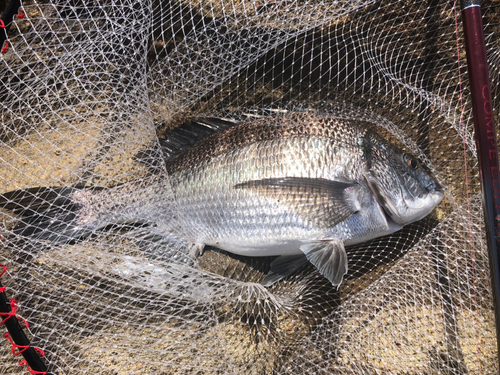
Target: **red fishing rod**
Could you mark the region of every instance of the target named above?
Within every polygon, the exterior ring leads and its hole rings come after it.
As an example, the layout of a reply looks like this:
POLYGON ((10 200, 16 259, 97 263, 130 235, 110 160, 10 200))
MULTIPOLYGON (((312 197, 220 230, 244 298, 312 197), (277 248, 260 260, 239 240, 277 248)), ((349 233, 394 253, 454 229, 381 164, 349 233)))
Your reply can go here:
POLYGON ((498 251, 500 244, 500 175, 492 101, 490 89, 486 53, 480 4, 480 0, 461 0, 463 25, 472 102, 477 154, 479 162, 484 215, 486 232, 495 315, 498 353, 500 353, 500 267, 498 251))

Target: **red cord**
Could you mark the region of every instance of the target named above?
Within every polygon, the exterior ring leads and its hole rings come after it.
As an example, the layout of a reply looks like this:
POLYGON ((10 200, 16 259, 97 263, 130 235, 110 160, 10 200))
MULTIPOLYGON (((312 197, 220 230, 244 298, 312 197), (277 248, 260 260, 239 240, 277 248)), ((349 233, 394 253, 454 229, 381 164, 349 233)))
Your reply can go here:
POLYGON ((23 10, 21 9, 20 9, 17 16, 19 20, 20 19, 21 19, 25 17, 25 14, 23 10))
POLYGON ((4 338, 8 340, 11 344, 11 351, 14 356, 17 356, 21 354, 31 346, 27 345, 28 346, 19 345, 15 344, 12 338, 8 332, 4 334, 4 338))
POLYGON ((0 268, 3 268, 3 270, 4 271, 0 272, 0 277, 2 277, 5 273, 7 271, 7 267, 5 265, 1 264, 0 263, 0 268))
MULTIPOLYGON (((13 316, 14 316, 17 310, 17 301, 10 299, 11 311, 6 313, 4 312, 0 312, 0 316, 7 316, 0 322, 0 326, 1 326, 9 319, 13 316)), ((5 273, 7 271, 7 267, 5 265, 1 264, 0 263, 0 268, 4 269, 0 272, 0 277, 2 277, 5 273)), ((4 286, 0 288, 0 293, 5 291, 6 287, 4 286)))
POLYGON ((4 336, 11 344, 11 351, 14 356, 18 356, 31 347, 35 350, 39 352, 38 353, 40 357, 44 357, 45 353, 41 349, 37 347, 33 347, 29 345, 24 346, 15 344, 12 338, 9 333, 5 333, 4 336))
MULTIPOLYGON (((11 351, 14 356, 18 356, 31 347, 32 348, 37 351, 40 357, 44 357, 45 353, 39 347, 29 346, 17 345, 13 340, 8 332, 3 335, 11 344, 11 351)), ((6 316, 0 323, 1 327, 5 322, 16 314, 18 308, 17 301, 11 298, 10 300, 11 311, 6 313, 0 311, 0 316, 6 316)), ((43 372, 32 370, 25 359, 23 359, 17 364, 21 366, 26 365, 28 372, 33 375, 47 375, 47 372, 43 372)), ((23 323, 22 329, 29 328, 29 323, 25 319, 18 317, 17 319, 23 323)), ((7 266, 0 264, 0 269, 4 269, 0 273, 0 277, 4 275, 7 270, 7 266)), ((0 293, 5 291, 6 287, 0 287, 0 293)))
POLYGON ((1 29, 5 29, 5 26, 4 21, 0 19, 0 27, 1 29))
POLYGON ((7 50, 9 46, 9 42, 7 41, 5 41, 5 44, 1 51, 3 54, 6 53, 7 50))
POLYGON ((16 314, 18 308, 17 301, 13 299, 10 299, 11 311, 9 312, 0 312, 0 316, 7 316, 0 322, 0 326, 2 326, 5 322, 16 314))
POLYGON ((43 372, 32 370, 29 366, 26 360, 24 359, 17 364, 21 366, 26 365, 28 372, 33 375, 47 375, 47 372, 43 372))
POLYGON ((20 327, 23 329, 27 329, 29 328, 29 324, 24 318, 18 317, 17 316, 18 321, 22 322, 25 325, 20 327))

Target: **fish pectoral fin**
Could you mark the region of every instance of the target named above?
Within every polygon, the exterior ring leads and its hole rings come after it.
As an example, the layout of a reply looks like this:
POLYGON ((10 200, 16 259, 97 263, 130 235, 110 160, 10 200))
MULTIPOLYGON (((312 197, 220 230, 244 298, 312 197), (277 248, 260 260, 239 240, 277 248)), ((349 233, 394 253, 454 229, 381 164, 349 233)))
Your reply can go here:
POLYGON ((309 262, 304 254, 296 254, 294 255, 286 255, 280 256, 274 260, 271 264, 271 268, 269 273, 264 279, 261 284, 266 287, 270 286, 284 278, 290 276, 291 274, 305 266, 309 262))
POLYGON ((317 268, 320 273, 324 276, 335 286, 337 286, 341 284, 343 277, 347 272, 347 255, 342 241, 338 240, 334 240, 332 241, 318 241, 304 244, 299 248, 306 256, 309 261, 317 268))
POLYGON ((249 189, 277 200, 280 204, 285 205, 292 211, 306 220, 311 222, 311 220, 330 228, 348 219, 351 215, 359 210, 355 195, 356 189, 361 189, 359 185, 348 182, 318 178, 296 177, 285 177, 281 178, 273 178, 258 180, 252 180, 241 183, 234 186, 235 189, 249 189), (350 188, 349 193, 345 190, 350 188))

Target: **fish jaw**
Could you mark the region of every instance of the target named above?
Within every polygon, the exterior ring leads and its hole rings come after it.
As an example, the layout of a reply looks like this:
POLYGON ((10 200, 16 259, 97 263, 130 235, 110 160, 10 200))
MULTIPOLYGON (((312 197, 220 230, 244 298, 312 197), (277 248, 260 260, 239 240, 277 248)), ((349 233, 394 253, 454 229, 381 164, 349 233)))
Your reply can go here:
POLYGON ((425 197, 411 200, 405 198, 405 203, 408 209, 408 212, 406 216, 409 224, 422 219, 430 213, 441 202, 444 197, 444 193, 441 191, 434 191, 429 193, 425 197))
POLYGON ((405 196, 401 190, 397 197, 390 197, 386 191, 380 186, 379 181, 369 172, 364 174, 364 178, 376 201, 388 217, 389 221, 402 226, 407 225, 422 219, 432 212, 433 209, 442 201, 444 194, 441 188, 434 190, 427 191, 426 195, 419 197, 414 197, 411 199, 405 196))

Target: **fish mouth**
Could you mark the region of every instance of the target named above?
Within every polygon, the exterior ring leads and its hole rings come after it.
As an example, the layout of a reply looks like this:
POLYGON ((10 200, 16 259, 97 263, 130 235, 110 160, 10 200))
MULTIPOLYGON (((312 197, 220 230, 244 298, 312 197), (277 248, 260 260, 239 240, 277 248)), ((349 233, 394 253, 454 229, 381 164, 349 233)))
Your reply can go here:
POLYGON ((430 191, 432 188, 433 192, 441 193, 443 196, 444 198, 444 188, 437 182, 433 182, 433 183, 427 186, 426 189, 430 191))
POLYGON ((378 182, 375 177, 368 173, 364 177, 377 202, 382 208, 386 215, 395 223, 401 225, 406 225, 419 220, 425 217, 441 202, 444 197, 444 192, 442 187, 437 183, 433 184, 432 189, 427 188, 428 192, 427 196, 423 199, 419 199, 417 204, 417 200, 413 201, 409 201, 403 197, 402 191, 400 191, 403 200, 407 208, 411 213, 403 218, 397 208, 387 195, 384 190, 380 187, 378 182))

